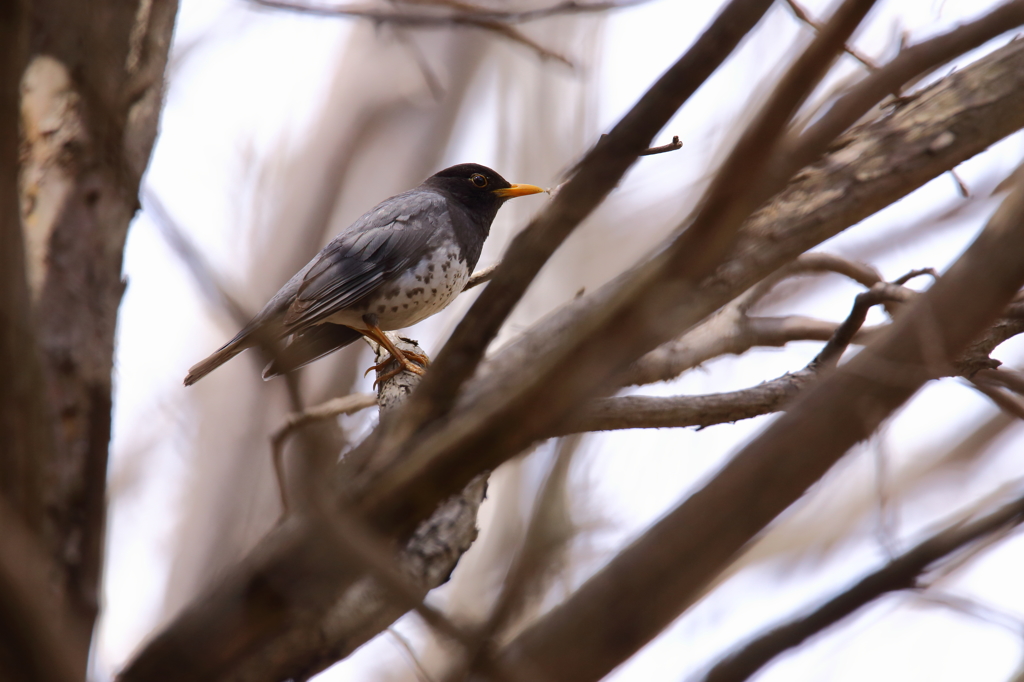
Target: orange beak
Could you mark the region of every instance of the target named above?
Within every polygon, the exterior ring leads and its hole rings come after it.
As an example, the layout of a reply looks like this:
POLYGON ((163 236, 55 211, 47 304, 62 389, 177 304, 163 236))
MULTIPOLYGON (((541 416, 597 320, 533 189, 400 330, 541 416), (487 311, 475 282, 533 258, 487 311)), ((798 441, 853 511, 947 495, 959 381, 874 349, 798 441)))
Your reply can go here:
POLYGON ((507 199, 544 192, 542 188, 537 186, 526 184, 514 184, 510 187, 501 189, 493 190, 494 194, 503 199, 507 199))

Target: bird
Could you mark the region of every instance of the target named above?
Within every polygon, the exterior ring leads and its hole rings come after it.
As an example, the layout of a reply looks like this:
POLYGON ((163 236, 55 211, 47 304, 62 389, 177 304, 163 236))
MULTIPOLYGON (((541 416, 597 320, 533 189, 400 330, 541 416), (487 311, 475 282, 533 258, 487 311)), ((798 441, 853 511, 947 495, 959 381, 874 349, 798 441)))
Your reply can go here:
POLYGON ((396 360, 399 368, 378 378, 379 382, 403 370, 423 375, 427 357, 398 350, 384 332, 407 328, 444 309, 463 289, 476 266, 496 212, 507 200, 546 191, 536 185, 508 183, 498 172, 476 163, 463 163, 441 170, 415 188, 382 201, 340 233, 286 283, 232 340, 192 367, 183 381, 188 387, 246 349, 260 345, 272 350, 274 356, 263 372, 264 380, 295 370, 364 337, 385 347, 391 356, 366 371, 379 370, 396 360))

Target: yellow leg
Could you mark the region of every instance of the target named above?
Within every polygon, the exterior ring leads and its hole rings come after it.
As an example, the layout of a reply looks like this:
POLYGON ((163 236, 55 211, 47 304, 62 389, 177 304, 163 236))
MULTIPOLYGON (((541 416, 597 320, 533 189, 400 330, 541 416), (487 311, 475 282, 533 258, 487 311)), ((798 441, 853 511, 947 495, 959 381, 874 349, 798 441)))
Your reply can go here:
POLYGON ((424 366, 429 365, 429 359, 424 355, 417 353, 406 353, 397 348, 380 328, 371 324, 367 330, 357 330, 365 336, 386 348, 391 356, 383 361, 370 367, 364 375, 372 371, 379 371, 393 360, 399 364, 398 368, 377 378, 374 383, 374 387, 390 379, 405 370, 421 376, 425 373, 424 366))

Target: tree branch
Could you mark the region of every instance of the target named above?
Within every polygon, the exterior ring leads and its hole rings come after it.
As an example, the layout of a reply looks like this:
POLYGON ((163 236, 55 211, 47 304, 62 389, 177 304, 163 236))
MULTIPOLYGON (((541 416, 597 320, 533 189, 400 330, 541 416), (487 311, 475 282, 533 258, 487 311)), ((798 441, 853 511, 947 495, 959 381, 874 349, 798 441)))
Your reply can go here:
MULTIPOLYGON (((654 397, 650 396, 633 396, 601 398, 588 402, 577 416, 559 428, 555 435, 563 435, 576 432, 649 428, 706 427, 755 417, 781 410, 798 395, 809 387, 820 373, 820 358, 825 354, 824 350, 808 367, 749 388, 731 392, 693 396, 654 397)), ((976 372, 972 383, 1010 414, 1024 419, 1024 401, 1017 397, 995 389, 990 381, 977 382, 978 377, 988 372, 1004 372, 997 370, 976 368, 997 362, 987 358, 963 356, 951 369, 949 376, 969 377, 976 372)), ((831 323, 822 323, 833 330, 833 337, 838 345, 840 327, 831 323)), ((870 337, 875 337, 886 328, 873 329, 870 337)))
MULTIPOLYGON (((794 0, 785 0, 787 5, 797 19, 803 22, 816 32, 821 31, 821 25, 810 16, 803 7, 794 0)), ((848 44, 844 44, 844 51, 859 62, 870 71, 876 71, 880 67, 872 60, 848 44)))
MULTIPOLYGON (((845 137, 840 148, 803 173, 747 223, 728 261, 681 305, 690 319, 701 319, 801 253, 892 202, 1024 125, 1024 44, 1013 43, 942 81, 938 86, 889 117, 855 130, 845 137), (948 130, 955 134, 954 142, 937 153, 930 151, 933 141, 948 130)), ((261 632, 238 629, 265 585, 277 585, 283 576, 305 575, 295 556, 309 557, 318 540, 300 528, 287 524, 274 530, 244 562, 228 571, 221 584, 189 607, 138 655, 159 664, 165 678, 180 669, 187 679, 192 653, 223 641, 242 643, 244 651, 217 649, 233 669, 263 642, 286 635, 292 611, 279 602, 261 602, 261 632)), ((459 400, 451 421, 489 409, 488 400, 514 394, 533 373, 544 369, 535 362, 597 306, 602 306, 621 281, 568 304, 486 362, 459 400)), ((501 432, 494 430, 486 450, 465 453, 465 461, 446 472, 451 477, 436 479, 431 472, 417 483, 441 499, 508 456, 490 457, 501 432)), ((325 559, 309 567, 308 576, 330 576, 330 580, 306 580, 297 604, 336 610, 341 588, 350 583, 325 559)), ((423 439, 422 463, 444 444, 423 439)), ((973 345, 969 353, 994 345, 994 339, 973 345)), ((359 484, 346 468, 346 483, 359 484)), ((997 328, 1003 335, 1017 319, 997 328)))
POLYGON ((685 610, 750 541, 826 472, 853 445, 864 438, 928 380, 940 375, 984 328, 991 324, 1024 284, 1024 264, 1016 256, 1024 246, 1024 184, 1003 203, 981 235, 932 288, 915 299, 880 338, 809 391, 747 447, 740 451, 713 480, 678 506, 582 586, 575 594, 515 639, 501 655, 508 663, 528 666, 551 678, 572 682, 598 679, 624 660, 685 610))
POLYGON ((622 176, 671 117, 730 54, 772 4, 770 0, 732 0, 691 48, 653 85, 633 108, 581 161, 574 176, 563 186, 544 211, 515 237, 494 276, 495 282, 484 291, 458 326, 436 359, 433 368, 397 422, 392 424, 386 433, 374 436, 387 449, 402 441, 423 424, 450 407, 462 385, 476 369, 488 345, 547 260, 583 219, 587 217, 617 184, 622 176))
POLYGON ((97 615, 104 539, 107 465, 111 426, 113 351, 118 309, 123 292, 122 259, 127 229, 138 208, 138 186, 151 152, 163 97, 164 73, 177 7, 177 0, 153 0, 141 16, 136 3, 100 0, 87 5, 69 0, 33 1, 30 34, 33 56, 23 76, 21 194, 27 261, 37 339, 43 367, 43 389, 49 397, 54 415, 55 455, 42 464, 47 468, 47 541, 57 569, 54 589, 67 595, 68 604, 90 628, 97 615))
POLYGON ((528 47, 544 59, 555 59, 573 68, 572 61, 542 46, 511 25, 561 15, 602 12, 630 7, 648 1, 580 3, 570 0, 544 8, 519 11, 498 11, 452 0, 445 2, 409 2, 405 3, 443 11, 413 13, 405 10, 383 10, 367 5, 316 5, 288 0, 249 0, 255 4, 263 7, 331 17, 363 18, 381 24, 415 28, 451 28, 468 27, 490 31, 528 47))
MULTIPOLYGON (((289 628, 269 631, 264 620, 253 617, 238 623, 223 618, 241 605, 234 590, 206 595, 179 616, 176 627, 161 634, 133 659, 118 678, 121 682, 214 679, 236 682, 277 682, 282 679, 305 679, 349 654, 390 625, 412 607, 446 636, 469 641, 467 635, 421 601, 425 591, 446 582, 460 557, 476 538, 476 514, 487 487, 487 475, 483 473, 457 494, 445 501, 408 541, 395 560, 380 551, 379 540, 367 534, 353 517, 326 512, 311 517, 292 514, 272 531, 243 565, 235 568, 261 584, 246 596, 250 603, 287 603, 289 628), (187 655, 182 655, 179 645, 190 641, 187 655), (234 627, 242 627, 243 633, 228 634, 234 627)), ((279 440, 318 420, 359 408, 368 398, 359 394, 328 402, 292 416, 275 434, 279 440)), ((375 400, 383 412, 398 407, 421 378, 404 372, 380 384, 375 400)), ((393 338, 399 347, 422 354, 422 349, 407 340, 393 338)))
POLYGON ((775 628, 758 637, 716 663, 703 678, 704 682, 741 682, 748 679, 770 661, 784 652, 800 644, 887 593, 915 587, 920 577, 936 562, 989 535, 1024 522, 1024 497, 1020 497, 988 515, 967 524, 957 522, 925 540, 807 614, 775 628))
MULTIPOLYGON (((850 133, 819 164, 804 170, 790 187, 750 218, 728 261, 697 287, 672 299, 650 288, 644 291, 658 299, 648 319, 686 329, 801 253, 916 188, 989 145, 998 129, 1001 136, 1024 126, 1024 83, 1017 70, 1024 67, 1024 44, 1014 42, 948 78, 907 107, 850 133), (936 154, 936 140, 953 142, 936 154)), ((466 388, 455 411, 428 434, 418 438, 391 473, 391 485, 409 486, 390 500, 424 506, 410 518, 429 508, 429 496, 447 494, 450 486, 468 480, 478 465, 482 444, 487 442, 488 468, 517 452, 521 442, 553 431, 560 412, 579 404, 576 393, 592 396, 601 392, 573 383, 582 380, 595 381, 596 367, 606 367, 611 353, 624 354, 630 347, 636 352, 635 326, 606 324, 608 307, 637 276, 633 270, 593 293, 573 301, 544 320, 488 361, 477 379, 466 388), (572 382, 555 372, 573 373, 572 382)), ((380 489, 378 499, 391 496, 380 489)))

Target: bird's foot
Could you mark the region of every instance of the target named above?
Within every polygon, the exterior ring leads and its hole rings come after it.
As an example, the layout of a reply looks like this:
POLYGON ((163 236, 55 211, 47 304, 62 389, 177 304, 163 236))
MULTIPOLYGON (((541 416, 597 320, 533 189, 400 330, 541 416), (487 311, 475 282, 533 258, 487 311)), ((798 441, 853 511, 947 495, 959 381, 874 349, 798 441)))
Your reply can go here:
POLYGON ((382 374, 376 378, 373 385, 374 389, 404 371, 421 376, 425 374, 425 366, 429 365, 429 358, 422 354, 406 352, 400 355, 390 355, 384 360, 368 368, 364 374, 364 377, 372 371, 378 373, 393 362, 397 364, 396 368, 382 374))

